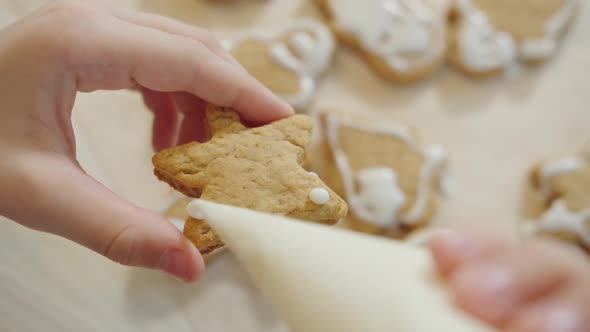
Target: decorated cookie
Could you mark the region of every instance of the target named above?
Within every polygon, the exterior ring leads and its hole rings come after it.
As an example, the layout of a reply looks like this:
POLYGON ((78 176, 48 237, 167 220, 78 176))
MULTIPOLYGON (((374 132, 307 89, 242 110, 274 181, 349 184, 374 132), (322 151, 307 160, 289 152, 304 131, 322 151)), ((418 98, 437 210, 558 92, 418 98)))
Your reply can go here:
POLYGON ((443 62, 446 43, 446 12, 439 6, 434 5, 432 0, 316 0, 321 7, 334 31, 344 43, 358 50, 372 67, 385 78, 398 81, 413 81, 421 78, 433 72, 443 62))
POLYGON ((323 141, 315 153, 315 168, 327 184, 346 199, 351 212, 344 224, 349 228, 368 233, 400 238, 425 225, 433 216, 437 207, 437 193, 444 177, 446 162, 445 154, 441 148, 435 146, 424 148, 420 146, 415 134, 409 127, 386 125, 375 120, 367 120, 365 115, 361 117, 337 112, 323 112, 320 116, 322 120, 323 141))
POLYGON ((560 38, 568 27, 575 14, 578 0, 523 0, 519 1, 507 0, 457 0, 451 20, 451 26, 449 54, 450 62, 465 72, 478 76, 488 76, 499 73, 512 67, 518 59, 528 62, 537 62, 546 60, 557 51, 560 38))
MULTIPOLYGON (((163 150, 154 156, 153 161, 156 176, 186 195, 224 204, 333 225, 347 214, 347 204, 320 180, 318 176, 305 170, 302 166, 311 137, 312 119, 305 115, 296 115, 261 127, 247 128, 241 122, 236 112, 209 106, 207 112, 207 120, 212 139, 206 143, 192 143, 163 150)), ((224 245, 204 220, 189 218, 184 227, 184 233, 204 255, 224 245)))
POLYGON ((531 177, 531 185, 535 191, 541 198, 535 220, 527 223, 524 231, 528 233, 553 236, 579 245, 590 252, 590 151, 586 151, 580 156, 544 163, 534 168, 531 177))
POLYGON ((316 81, 328 67, 331 61, 335 44, 330 30, 320 22, 310 19, 302 18, 287 24, 284 28, 274 32, 250 31, 244 33, 225 43, 235 58, 255 77, 270 89, 297 109, 302 109, 306 107, 314 96, 316 89, 316 81))

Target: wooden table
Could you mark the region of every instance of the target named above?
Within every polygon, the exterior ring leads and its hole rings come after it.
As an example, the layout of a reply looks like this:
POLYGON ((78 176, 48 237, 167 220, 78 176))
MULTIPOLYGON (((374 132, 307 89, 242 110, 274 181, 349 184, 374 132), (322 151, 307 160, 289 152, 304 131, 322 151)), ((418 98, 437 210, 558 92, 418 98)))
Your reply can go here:
MULTIPOLYGON (((585 73, 590 67, 590 9, 585 6, 560 55, 544 67, 524 70, 511 79, 499 79, 483 82, 470 80, 445 69, 426 82, 410 87, 386 83, 379 79, 351 52, 340 50, 326 78, 319 88, 319 95, 312 108, 335 107, 373 111, 394 122, 417 125, 425 141, 442 144, 449 151, 454 175, 454 192, 442 205, 436 223, 443 224, 480 223, 514 235, 519 219, 518 213, 526 171, 536 160, 573 153, 590 139, 590 88, 585 73)), ((183 285, 157 272, 118 266, 97 255, 60 238, 35 232, 4 220, 0 224, 0 331, 195 331, 286 331, 284 324, 276 317, 229 254, 224 254, 212 263, 203 279, 197 284, 183 285)), ((149 141, 151 119, 137 94, 123 91, 86 94, 79 97, 75 107, 74 118, 80 161, 87 171, 119 194, 146 208, 160 210, 174 197, 173 192, 153 178, 150 162, 151 152, 149 141)), ((275 25, 294 15, 316 13, 304 0, 248 1, 216 5, 203 0, 111 0, 116 6, 160 13, 209 28, 222 37, 238 29, 253 25, 275 25)), ((38 0, 0 0, 0 24, 5 25, 42 3, 38 0)))

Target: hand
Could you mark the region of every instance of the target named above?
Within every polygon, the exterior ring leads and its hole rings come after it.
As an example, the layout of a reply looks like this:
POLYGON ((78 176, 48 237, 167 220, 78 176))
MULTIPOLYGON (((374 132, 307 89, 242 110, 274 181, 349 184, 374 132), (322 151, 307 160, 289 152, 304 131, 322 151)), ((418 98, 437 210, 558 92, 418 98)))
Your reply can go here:
POLYGON ((517 332, 577 332, 590 331, 590 265, 587 257, 576 249, 561 243, 537 240, 522 244, 514 244, 501 237, 474 233, 455 233, 434 238, 430 244, 438 268, 442 275, 450 281, 451 291, 457 304, 470 313, 504 331, 517 332))
MULTIPOLYGON (((196 280, 203 270, 202 256, 167 220, 155 213, 136 207, 105 188, 85 173, 76 161, 74 136, 70 119, 72 108, 77 91, 89 92, 101 89, 111 90, 135 88, 144 92, 148 103, 166 97, 187 109, 202 100, 234 108, 246 119, 254 123, 265 123, 290 115, 293 110, 245 72, 210 34, 203 30, 158 16, 129 12, 105 10, 74 3, 59 2, 47 6, 0 32, 0 154, 0 214, 31 228, 65 237, 122 264, 163 270, 185 281, 196 280)), ((160 129, 156 145, 160 147, 174 143, 176 128, 160 129)), ((155 127, 172 124, 163 117, 177 116, 168 109, 167 113, 156 112, 155 127)), ((200 112, 185 112, 188 125, 200 112)))

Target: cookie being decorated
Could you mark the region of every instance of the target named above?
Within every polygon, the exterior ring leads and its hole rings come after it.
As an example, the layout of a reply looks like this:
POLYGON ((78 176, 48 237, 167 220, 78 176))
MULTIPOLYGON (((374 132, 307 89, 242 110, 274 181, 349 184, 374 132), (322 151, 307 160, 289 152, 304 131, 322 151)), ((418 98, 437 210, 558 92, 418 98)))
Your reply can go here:
MULTIPOLYGON (((302 166, 311 139, 312 119, 305 115, 296 115, 260 127, 248 128, 242 124, 236 112, 215 107, 210 105, 207 110, 207 123, 212 137, 210 141, 203 143, 194 142, 164 150, 154 156, 153 161, 155 175, 179 191, 188 196, 249 209, 328 224, 334 224, 347 214, 347 204, 320 180, 318 176, 305 170, 302 166)), ((204 221, 189 217, 184 227, 184 233, 204 255, 224 245, 217 235, 204 221)))
POLYGON ((531 185, 535 191, 541 198, 540 206, 535 220, 527 223, 525 231, 529 233, 552 236, 578 245, 590 252, 590 151, 586 151, 579 156, 545 163, 534 168, 531 177, 531 185))
POLYGON ((457 0, 453 13, 451 21, 449 56, 450 62, 463 71, 476 76, 484 77, 500 73, 512 67, 518 59, 528 62, 535 63, 547 60, 558 51, 560 40, 575 16, 579 0, 524 0, 520 1, 504 0, 457 0))
POLYGON ((415 133, 409 127, 386 125, 381 122, 350 114, 334 112, 324 112, 320 115, 322 119, 323 141, 319 146, 314 165, 327 184, 346 199, 351 212, 345 223, 349 228, 366 233, 402 238, 425 225, 431 220, 437 208, 437 194, 443 181, 446 165, 446 158, 442 149, 435 146, 424 148, 420 145, 415 133))
POLYGON ((244 66, 246 70, 276 94, 296 108, 301 110, 307 107, 316 92, 316 82, 331 63, 335 42, 329 29, 320 22, 306 18, 301 18, 287 24, 284 28, 273 32, 265 32, 257 30, 248 31, 230 40, 225 41, 226 46, 234 57, 244 66))
POLYGON ((343 43, 352 47, 362 54, 365 59, 379 74, 388 79, 405 82, 414 81, 427 76, 438 68, 444 60, 446 41, 446 11, 429 0, 369 0, 365 1, 351 0, 316 0, 322 9, 331 26, 343 43))

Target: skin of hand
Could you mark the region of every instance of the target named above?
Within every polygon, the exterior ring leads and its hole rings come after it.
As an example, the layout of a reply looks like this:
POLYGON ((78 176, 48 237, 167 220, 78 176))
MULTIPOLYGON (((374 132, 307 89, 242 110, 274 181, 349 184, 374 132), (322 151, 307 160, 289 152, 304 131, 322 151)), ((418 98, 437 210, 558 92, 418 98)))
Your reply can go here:
POLYGON ((579 332, 590 331, 590 283, 588 279, 590 272, 590 265, 586 255, 572 246, 548 240, 533 240, 519 244, 513 243, 500 236, 473 232, 458 232, 438 236, 432 239, 429 244, 438 270, 449 282, 452 294, 457 305, 468 312, 498 328, 502 331, 517 332, 579 332))
POLYGON ((246 120, 255 124, 273 121, 293 114, 292 108, 275 96, 247 73, 208 32, 170 19, 149 14, 103 9, 73 2, 53 2, 0 32, 0 154, 0 214, 30 228, 67 238, 122 264, 162 270, 184 281, 195 281, 205 268, 202 257, 194 247, 172 224, 156 213, 137 207, 114 194, 85 173, 76 160, 75 139, 71 121, 71 112, 77 92, 104 90, 135 89, 142 92, 146 103, 154 113, 154 146, 158 149, 180 142, 203 138, 200 128, 204 100, 236 109, 246 120))

